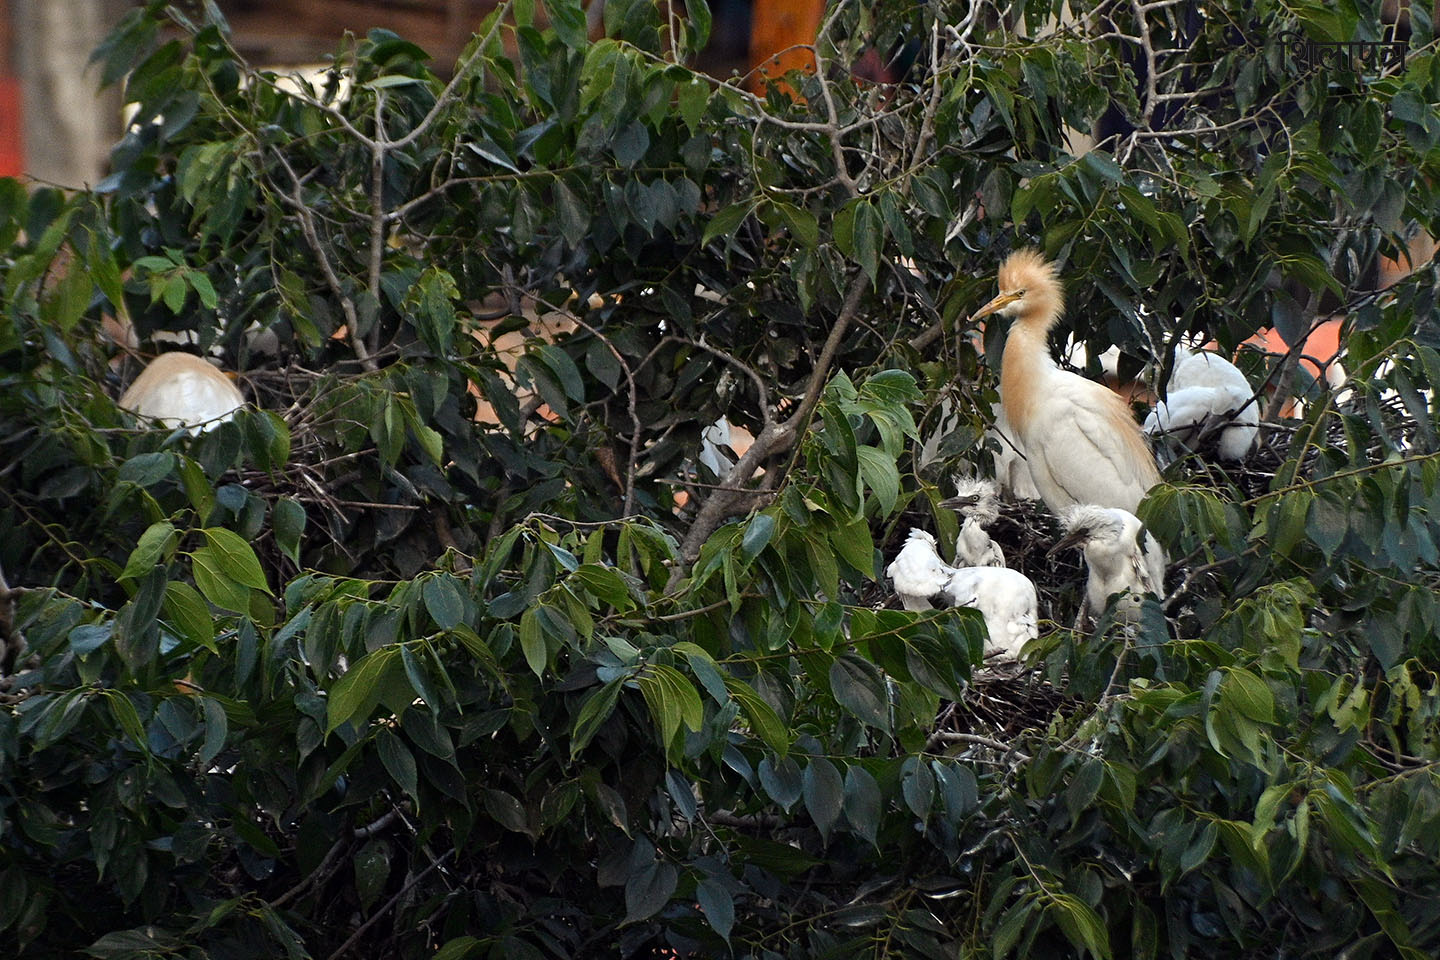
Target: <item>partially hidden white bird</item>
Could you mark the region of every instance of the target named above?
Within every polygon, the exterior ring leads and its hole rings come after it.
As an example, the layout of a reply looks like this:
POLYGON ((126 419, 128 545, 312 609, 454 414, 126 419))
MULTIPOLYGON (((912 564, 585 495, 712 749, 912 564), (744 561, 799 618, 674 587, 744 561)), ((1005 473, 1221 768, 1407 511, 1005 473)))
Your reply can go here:
POLYGON ((155 419, 168 428, 187 427, 192 435, 209 430, 232 417, 246 403, 243 394, 225 374, 204 359, 185 352, 174 351, 161 354, 149 363, 120 398, 119 406, 141 416, 155 419))
POLYGON ((922 529, 912 528, 904 545, 886 569, 886 574, 892 581, 905 610, 918 611, 934 609, 933 601, 942 594, 955 568, 943 562, 937 550, 935 537, 922 529))
POLYGON ((1067 509, 1062 518, 1065 535, 1048 553, 1054 553, 1071 546, 1082 546, 1088 573, 1085 602, 1081 614, 1093 621, 1104 611, 1110 595, 1129 591, 1116 605, 1116 618, 1123 622, 1132 623, 1138 620, 1142 595, 1162 596, 1166 562, 1164 552, 1135 515, 1126 510, 1095 505, 1078 505, 1067 509))
POLYGON ((720 448, 729 447, 731 442, 731 429, 728 420, 722 416, 704 429, 701 434, 701 450, 698 461, 707 467, 715 477, 723 481, 728 477, 736 462, 720 448))
POLYGON ((1034 583, 1021 572, 1002 567, 956 567, 944 591, 945 599, 953 606, 966 606, 979 610, 986 622, 989 640, 984 649, 987 656, 999 655, 1018 660, 1024 644, 1038 636, 1038 598, 1034 583))
POLYGON ((1063 289, 1054 266, 1032 249, 1021 249, 1009 255, 999 269, 999 294, 973 315, 972 321, 996 312, 1015 317, 1003 351, 1000 392, 1007 418, 1019 437, 1037 490, 1049 509, 1057 514, 1071 505, 1091 503, 1134 511, 1146 492, 1160 479, 1156 462, 1124 399, 1105 386, 1058 368, 1047 352, 1048 334, 1063 312, 1063 289))
POLYGON ((1258 434, 1259 408, 1254 391, 1242 372, 1222 356, 1209 351, 1193 352, 1178 344, 1175 349, 1175 359, 1165 398, 1158 402, 1145 421, 1143 430, 1149 435, 1169 434, 1192 449, 1210 424, 1227 424, 1219 431, 1218 453, 1221 458, 1233 461, 1243 460, 1258 434))
POLYGON ((990 640, 985 648, 987 655, 994 652, 1016 658, 1025 642, 1038 634, 1037 594, 1033 583, 1020 572, 1001 567, 955 567, 945 563, 937 552, 935 537, 923 530, 912 528, 908 539, 886 571, 907 611, 932 609, 936 604, 943 606, 968 606, 979 610, 985 619, 990 640))
POLYGON ((1005 567, 1003 550, 990 536, 986 528, 998 518, 1000 513, 998 491, 995 482, 983 479, 961 477, 956 480, 957 492, 955 496, 940 502, 939 507, 955 510, 964 518, 956 541, 955 558, 957 566, 984 567, 1005 567))
POLYGON ((1041 500, 1040 494, 1031 475, 1029 464, 1017 433, 1008 420, 1002 403, 996 402, 992 407, 995 418, 994 425, 986 431, 985 436, 988 446, 992 443, 999 448, 993 453, 994 475, 1001 492, 1019 500, 1041 500))

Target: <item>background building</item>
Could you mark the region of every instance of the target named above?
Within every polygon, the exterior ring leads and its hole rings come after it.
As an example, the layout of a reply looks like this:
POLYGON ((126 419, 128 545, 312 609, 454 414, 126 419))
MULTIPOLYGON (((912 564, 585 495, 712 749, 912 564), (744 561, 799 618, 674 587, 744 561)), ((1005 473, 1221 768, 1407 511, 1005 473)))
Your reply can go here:
MULTIPOLYGON (((122 113, 117 90, 98 92, 99 69, 87 66, 90 54, 132 4, 126 0, 0 0, 0 175, 27 175, 37 181, 75 188, 97 182, 105 173, 108 150, 120 133, 122 113)), ((239 52, 253 63, 284 68, 320 64, 335 50, 344 30, 362 34, 373 27, 392 30, 431 53, 440 72, 453 61, 482 20, 494 9, 497 0, 219 0, 239 52)), ((711 0, 712 37, 697 66, 718 77, 747 73, 756 66, 778 69, 772 55, 813 38, 824 0, 776 0, 752 6, 752 0, 711 0)), ((603 0, 586 3, 592 36, 601 35, 603 0)), ((805 53, 793 52, 779 61, 778 70, 802 65, 805 53)))

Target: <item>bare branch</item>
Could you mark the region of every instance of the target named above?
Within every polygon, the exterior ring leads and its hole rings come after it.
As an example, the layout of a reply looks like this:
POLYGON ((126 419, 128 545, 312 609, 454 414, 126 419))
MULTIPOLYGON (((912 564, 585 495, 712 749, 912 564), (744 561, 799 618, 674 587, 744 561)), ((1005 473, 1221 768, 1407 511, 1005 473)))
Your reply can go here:
POLYGON ((431 873, 438 869, 441 865, 454 851, 450 850, 442 854, 423 870, 416 874, 382 906, 363 923, 354 932, 345 942, 330 955, 329 960, 337 960, 351 949, 371 927, 387 914, 410 890, 431 873))
POLYGON ((1029 756, 1012 745, 986 736, 960 732, 944 731, 937 731, 930 736, 930 743, 969 743, 989 747, 1016 756, 1022 763, 1031 760, 1029 756))
POLYGON ((320 266, 332 293, 339 302, 347 322, 347 339, 364 369, 372 373, 379 369, 358 331, 358 313, 352 299, 345 294, 339 277, 321 241, 314 222, 313 213, 304 201, 303 192, 303 182, 282 152, 276 150, 275 155, 291 179, 292 193, 280 191, 276 194, 295 211, 303 233, 320 266))
MULTIPOLYGON (((384 260, 386 219, 383 208, 384 166, 388 144, 384 124, 385 92, 379 89, 376 93, 374 109, 375 138, 371 147, 371 191, 369 271, 368 286, 371 295, 378 304, 381 298, 380 284, 384 260)), ((369 347, 372 352, 379 347, 380 326, 377 322, 371 333, 369 347)))

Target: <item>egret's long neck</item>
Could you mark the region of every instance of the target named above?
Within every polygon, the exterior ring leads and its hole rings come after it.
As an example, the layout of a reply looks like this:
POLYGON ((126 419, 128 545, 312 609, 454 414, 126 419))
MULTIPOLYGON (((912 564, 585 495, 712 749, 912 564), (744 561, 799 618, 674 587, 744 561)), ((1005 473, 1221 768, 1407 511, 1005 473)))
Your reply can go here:
POLYGON ((1049 357, 1047 341, 1049 331, 1059 318, 1059 310, 1052 307, 1048 309, 1027 311, 1018 318, 1009 331, 1003 353, 1000 392, 1009 422, 1024 436, 1028 432, 1037 403, 1043 396, 1048 373, 1054 370, 1054 363, 1049 357))

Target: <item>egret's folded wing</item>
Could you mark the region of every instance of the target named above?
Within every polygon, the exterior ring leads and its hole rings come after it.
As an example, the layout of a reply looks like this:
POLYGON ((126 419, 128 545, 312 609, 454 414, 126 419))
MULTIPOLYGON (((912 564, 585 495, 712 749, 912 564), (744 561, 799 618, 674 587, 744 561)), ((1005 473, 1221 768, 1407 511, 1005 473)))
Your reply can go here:
POLYGON ((1093 388, 1078 402, 1068 398, 1063 402, 1042 403, 1024 443, 1037 485, 1044 489, 1044 476, 1076 504, 1094 503, 1133 511, 1148 490, 1160 480, 1153 456, 1124 401, 1107 388, 1075 378, 1093 388))

